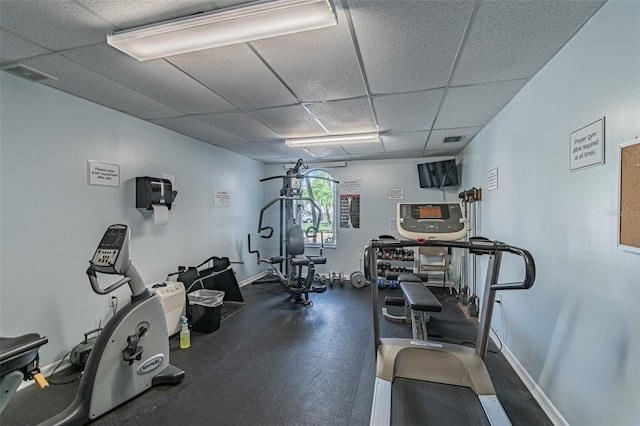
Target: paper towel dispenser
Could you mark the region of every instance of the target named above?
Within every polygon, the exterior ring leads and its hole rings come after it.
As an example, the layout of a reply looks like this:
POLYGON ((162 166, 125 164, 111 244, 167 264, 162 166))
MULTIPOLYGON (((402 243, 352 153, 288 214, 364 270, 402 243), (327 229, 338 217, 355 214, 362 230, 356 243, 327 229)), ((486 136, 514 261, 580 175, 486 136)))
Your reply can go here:
POLYGON ((170 211, 172 202, 174 201, 174 193, 171 181, 167 179, 157 178, 145 176, 146 177, 136 177, 136 208, 151 210, 153 209, 152 205, 165 205, 170 211))

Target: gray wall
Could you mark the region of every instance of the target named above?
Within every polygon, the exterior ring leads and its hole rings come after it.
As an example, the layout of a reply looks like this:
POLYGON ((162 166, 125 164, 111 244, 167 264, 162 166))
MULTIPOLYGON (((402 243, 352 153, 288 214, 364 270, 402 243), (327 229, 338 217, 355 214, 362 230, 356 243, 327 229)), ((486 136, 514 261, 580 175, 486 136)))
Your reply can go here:
POLYGON ((466 148, 461 156, 464 186, 484 187, 480 234, 503 240, 530 249, 537 262, 537 279, 534 287, 526 292, 504 292, 502 303, 494 315, 493 326, 512 353, 567 422, 573 425, 636 425, 640 419, 640 330, 639 301, 640 255, 617 248, 618 176, 618 145, 640 136, 640 2, 614 1, 605 5, 577 35, 466 148), (573 172, 569 170, 569 134, 604 116, 606 120, 606 139, 605 164, 573 172), (488 171, 497 167, 499 174, 498 190, 486 191, 488 171))
MULTIPOLYGON (((108 297, 93 294, 85 274, 89 261, 107 225, 123 222, 132 228, 131 255, 144 280, 150 283, 162 280, 180 264, 196 264, 212 255, 227 256, 234 260, 241 260, 248 255, 246 247, 246 231, 257 226, 256 212, 262 203, 262 190, 258 182, 263 172, 262 164, 117 112, 33 83, 0 72, 1 95, 1 199, 0 334, 5 337, 35 331, 48 336, 50 341, 41 351, 44 365, 59 359, 105 316, 108 297), (153 218, 135 208, 135 176, 159 176, 164 173, 174 175, 179 193, 167 226, 153 226, 153 218), (88 159, 120 165, 121 182, 120 188, 87 185, 87 163, 88 159), (213 196, 216 189, 228 190, 231 195, 229 208, 214 207, 213 196)), ((238 280, 255 275, 260 271, 251 257, 244 266, 236 266, 238 280)), ((129 296, 123 287, 117 293, 123 302, 129 296)), ((111 277, 101 275, 106 285, 111 277)))

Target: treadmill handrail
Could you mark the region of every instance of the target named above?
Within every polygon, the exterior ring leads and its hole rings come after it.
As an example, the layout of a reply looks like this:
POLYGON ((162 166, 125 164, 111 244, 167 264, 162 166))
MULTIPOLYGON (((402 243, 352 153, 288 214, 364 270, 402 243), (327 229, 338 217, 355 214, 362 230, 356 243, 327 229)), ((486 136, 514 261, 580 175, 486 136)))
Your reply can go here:
POLYGON ((413 247, 421 247, 426 246, 460 248, 490 254, 496 251, 508 252, 520 256, 525 264, 525 275, 522 281, 507 283, 499 283, 493 284, 491 288, 497 290, 528 289, 532 287, 534 283, 536 274, 535 262, 531 253, 527 250, 498 241, 467 241, 469 242, 460 241, 422 240, 371 240, 368 246, 375 249, 382 248, 413 247))

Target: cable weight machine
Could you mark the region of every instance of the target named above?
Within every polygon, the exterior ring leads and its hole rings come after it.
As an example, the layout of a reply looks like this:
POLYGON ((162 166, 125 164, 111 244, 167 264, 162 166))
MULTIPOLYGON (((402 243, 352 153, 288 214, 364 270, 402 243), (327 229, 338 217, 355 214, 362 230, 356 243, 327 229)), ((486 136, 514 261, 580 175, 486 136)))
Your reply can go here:
MULTIPOLYGON (((478 317, 477 279, 476 274, 477 270, 476 261, 476 255, 470 251, 464 254, 461 264, 463 269, 460 273, 461 283, 459 288, 461 289, 461 301, 463 305, 467 305, 469 316, 474 317, 478 317)), ((482 190, 474 187, 457 194, 464 208, 464 212, 467 222, 467 233, 464 239, 465 242, 473 241, 477 236, 477 216, 478 204, 482 198, 482 190)))
POLYGON ((278 196, 274 198, 261 208, 258 225, 258 233, 261 238, 269 239, 273 237, 274 227, 266 224, 265 212, 274 205, 279 204, 279 249, 278 256, 270 258, 263 258, 258 251, 251 248, 251 234, 248 235, 248 253, 256 254, 258 264, 265 263, 271 268, 278 280, 287 290, 295 300, 306 306, 312 306, 309 296, 310 292, 321 293, 325 291, 327 287, 316 279, 315 264, 326 264, 326 259, 323 255, 323 241, 322 234, 319 230, 322 217, 322 211, 313 195, 310 179, 322 179, 335 183, 340 183, 335 180, 318 176, 308 176, 304 173, 308 168, 300 158, 294 166, 287 171, 285 175, 277 175, 261 179, 260 183, 277 179, 282 179, 282 186, 278 196), (305 237, 315 240, 319 235, 321 246, 319 256, 305 255, 305 237), (304 206, 307 202, 311 208, 311 224, 305 232, 302 227, 304 206), (307 195, 304 194, 303 184, 306 185, 307 195))

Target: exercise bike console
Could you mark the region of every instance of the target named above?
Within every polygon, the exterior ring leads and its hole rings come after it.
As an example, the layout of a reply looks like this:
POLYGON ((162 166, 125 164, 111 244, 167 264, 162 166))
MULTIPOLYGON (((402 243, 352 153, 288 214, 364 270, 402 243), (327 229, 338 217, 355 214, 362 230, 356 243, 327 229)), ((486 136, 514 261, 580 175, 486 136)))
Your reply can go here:
POLYGON ((98 246, 91 261, 90 262, 97 272, 109 274, 124 274, 130 265, 126 264, 129 260, 128 245, 124 243, 129 240, 129 228, 123 225, 113 225, 108 228, 98 246))
POLYGON ((129 243, 130 233, 129 228, 125 225, 120 225, 116 224, 109 227, 103 236, 90 262, 90 266, 86 272, 90 281, 93 290, 99 294, 107 294, 111 292, 125 284, 129 284, 132 294, 133 299, 147 296, 149 292, 129 256, 129 243), (124 275, 124 278, 106 288, 102 289, 98 283, 96 272, 107 274, 124 275))

